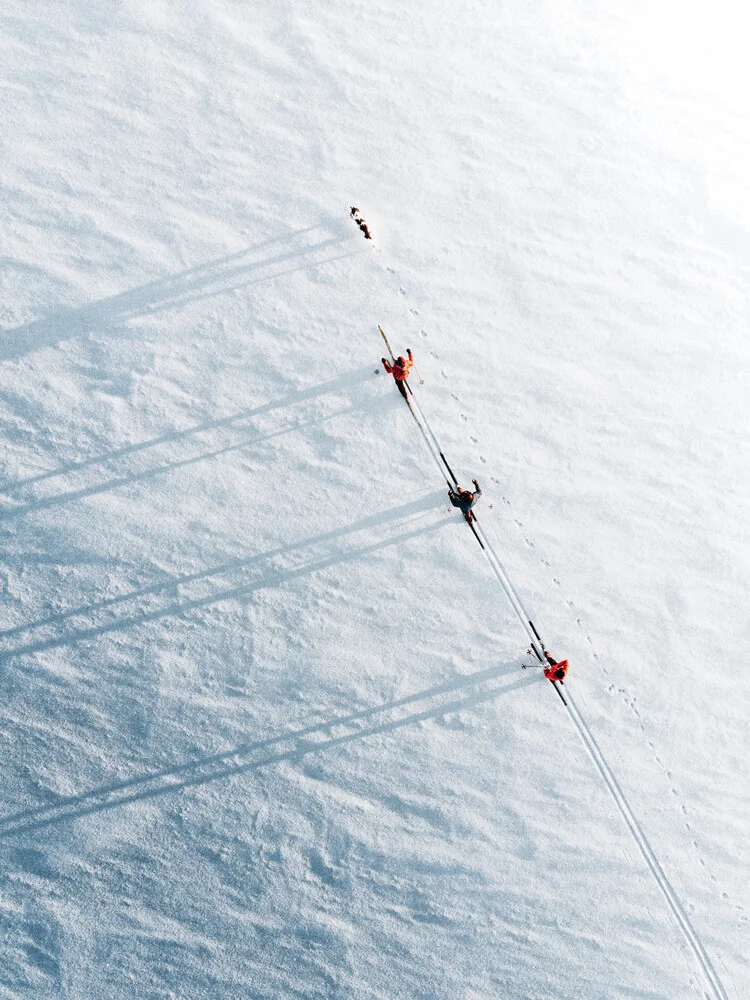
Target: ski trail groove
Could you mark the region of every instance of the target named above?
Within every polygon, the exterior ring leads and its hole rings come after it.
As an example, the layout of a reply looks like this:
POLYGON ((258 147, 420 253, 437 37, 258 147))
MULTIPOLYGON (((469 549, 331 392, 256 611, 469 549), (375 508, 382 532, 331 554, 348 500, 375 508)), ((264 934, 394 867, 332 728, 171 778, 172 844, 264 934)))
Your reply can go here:
POLYGON ((700 966, 716 1000, 730 1000, 704 946, 663 868, 595 738, 568 688, 566 686, 569 713, 593 761, 613 798, 665 899, 700 966))
MULTIPOLYGON (((698 934, 692 924, 682 903, 668 878, 590 728, 570 693, 570 688, 565 687, 567 700, 564 704, 586 748, 618 808, 652 875, 663 895, 710 988, 713 1000, 729 1000, 728 995, 698 934)), ((509 602, 531 640, 532 648, 536 649, 536 637, 530 625, 530 618, 497 553, 477 520, 475 527, 483 542, 485 555, 509 602)), ((415 403, 410 409, 442 477, 445 478, 440 458, 442 448, 422 409, 415 403)), ((546 648, 539 639, 542 650, 546 648)))

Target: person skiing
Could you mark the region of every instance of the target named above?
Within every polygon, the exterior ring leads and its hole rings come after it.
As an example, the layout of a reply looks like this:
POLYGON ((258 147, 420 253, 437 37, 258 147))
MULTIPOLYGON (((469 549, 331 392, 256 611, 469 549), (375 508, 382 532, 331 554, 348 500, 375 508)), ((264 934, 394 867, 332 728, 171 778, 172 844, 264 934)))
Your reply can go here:
POLYGON ((350 215, 353 219, 360 230, 368 240, 372 240, 372 236, 368 226, 364 219, 362 217, 357 207, 351 206, 350 215))
POLYGON ((566 676, 569 668, 569 662, 567 659, 557 662, 546 649, 544 652, 548 665, 544 669, 544 676, 554 683, 558 681, 562 682, 566 676))
POLYGON ((457 486, 455 491, 449 486, 449 498, 453 506, 460 508, 467 522, 471 524, 475 519, 471 509, 483 494, 477 480, 473 478, 472 482, 475 487, 474 493, 470 491, 457 486))
POLYGON ((409 373, 409 369, 414 365, 411 349, 407 349, 407 353, 408 359, 400 355, 391 365, 385 357, 380 359, 387 373, 392 374, 399 390, 404 399, 408 402, 408 397, 405 384, 409 373))

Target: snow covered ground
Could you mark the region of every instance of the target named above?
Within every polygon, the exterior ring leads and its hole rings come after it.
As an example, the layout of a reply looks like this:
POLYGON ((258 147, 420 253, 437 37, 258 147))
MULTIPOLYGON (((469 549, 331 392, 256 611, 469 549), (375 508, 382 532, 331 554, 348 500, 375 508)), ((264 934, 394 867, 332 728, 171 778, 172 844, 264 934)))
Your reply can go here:
POLYGON ((11 998, 343 998, 653 1000, 749 996, 748 629, 748 281, 750 277, 749 92, 740 9, 664 3, 342 3, 29 0, 5 7, 0 31, 3 239, 0 264, 1 604, 0 996, 11 998), (481 521, 552 651, 572 661, 569 686, 722 982, 712 990, 563 706, 539 673, 520 670, 528 640, 470 533, 455 511, 408 410, 381 370, 380 322, 398 353, 412 346, 424 383, 417 396, 460 478, 482 481, 481 521), (346 216, 355 203, 373 227, 378 246, 366 243, 346 216))

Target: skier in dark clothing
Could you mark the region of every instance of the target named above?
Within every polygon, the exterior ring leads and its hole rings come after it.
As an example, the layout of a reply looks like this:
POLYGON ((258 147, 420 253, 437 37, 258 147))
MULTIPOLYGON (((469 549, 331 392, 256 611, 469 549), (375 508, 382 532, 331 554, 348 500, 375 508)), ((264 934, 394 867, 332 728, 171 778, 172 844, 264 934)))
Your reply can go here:
POLYGON ((478 482, 475 478, 472 482, 476 491, 472 492, 457 486, 455 491, 449 487, 449 498, 453 506, 460 508, 467 522, 471 524, 474 520, 474 516, 470 510, 483 494, 478 482))
POLYGON ((391 364, 385 357, 380 359, 387 373, 392 374, 396 383, 397 387, 404 398, 408 403, 408 397, 405 383, 408 377, 409 371, 413 364, 412 354, 411 349, 407 349, 407 353, 408 359, 401 356, 391 364))
POLYGON ((350 215, 353 219, 360 230, 368 240, 372 240, 372 236, 367 224, 360 214, 359 209, 353 206, 350 211, 350 215))
POLYGON ((569 663, 567 659, 557 662, 546 649, 544 652, 548 666, 544 668, 544 676, 554 683, 558 681, 562 682, 566 676, 569 668, 569 663))

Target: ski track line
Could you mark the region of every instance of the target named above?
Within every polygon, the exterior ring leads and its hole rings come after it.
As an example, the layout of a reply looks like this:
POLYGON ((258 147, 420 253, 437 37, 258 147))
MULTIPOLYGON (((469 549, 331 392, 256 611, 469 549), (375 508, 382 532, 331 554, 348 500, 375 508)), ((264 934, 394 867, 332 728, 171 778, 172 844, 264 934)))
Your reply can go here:
MULTIPOLYGON (((635 814, 583 715, 566 687, 567 702, 565 706, 586 748, 617 806, 653 877, 661 891, 710 988, 714 1000, 729 1000, 728 995, 698 934, 691 922, 686 911, 660 863, 635 814)), ((529 616, 500 559, 489 541, 487 534, 476 521, 475 525, 484 541, 484 550, 490 565, 513 609, 531 640, 532 648, 536 651, 535 636, 530 625, 529 616)), ((436 435, 422 409, 415 402, 415 406, 409 406, 431 454, 444 478, 443 471, 439 456, 442 451, 436 435)), ((543 651, 545 644, 539 639, 543 651)))
POLYGON ((713 996, 719 1000, 730 1000, 701 940, 693 926, 677 894, 662 867, 649 841, 595 738, 568 688, 566 688, 568 711, 592 759, 617 805, 631 834, 664 896, 684 936, 691 948, 711 988, 713 996))

